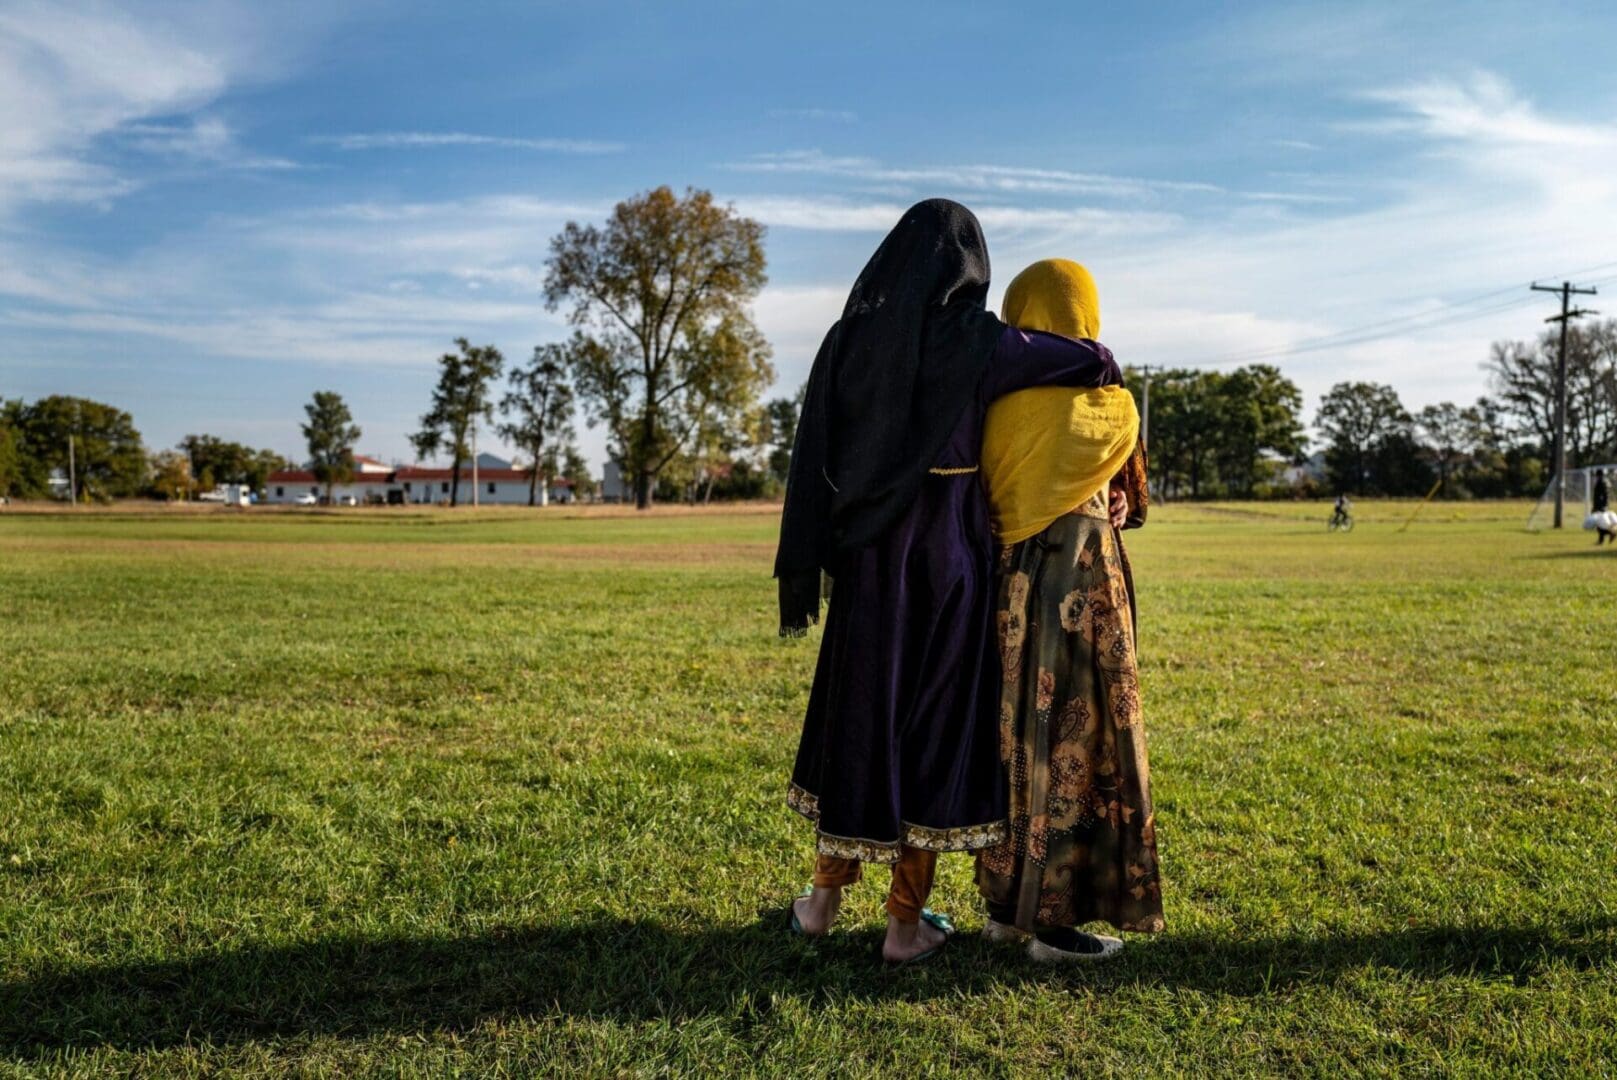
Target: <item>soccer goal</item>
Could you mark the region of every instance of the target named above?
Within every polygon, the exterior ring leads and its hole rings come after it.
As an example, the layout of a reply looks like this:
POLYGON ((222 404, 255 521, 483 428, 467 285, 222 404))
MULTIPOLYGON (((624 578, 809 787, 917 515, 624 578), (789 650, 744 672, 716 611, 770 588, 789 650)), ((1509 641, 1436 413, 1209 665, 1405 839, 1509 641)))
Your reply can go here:
MULTIPOLYGON (((1590 511, 1596 471, 1604 470, 1608 485, 1617 491, 1617 464, 1605 464, 1567 470, 1564 502, 1563 527, 1570 529, 1582 528, 1584 519, 1590 511)), ((1528 530, 1536 533, 1553 527, 1556 481, 1552 479, 1530 514, 1527 525, 1528 530)))

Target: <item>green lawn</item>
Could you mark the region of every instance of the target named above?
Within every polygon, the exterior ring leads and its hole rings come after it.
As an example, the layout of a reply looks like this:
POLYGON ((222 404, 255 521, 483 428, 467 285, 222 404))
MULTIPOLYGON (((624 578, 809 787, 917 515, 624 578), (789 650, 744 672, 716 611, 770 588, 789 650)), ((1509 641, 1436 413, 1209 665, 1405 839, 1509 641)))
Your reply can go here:
POLYGON ((0 515, 0 1074, 811 1075, 1617 1074, 1617 550, 1594 550, 1592 534, 1526 535, 1527 505, 1431 506, 1403 533, 1412 504, 1365 504, 1351 536, 1326 535, 1323 504, 1163 507, 1130 544, 1140 583, 1142 661, 1169 929, 1105 968, 1052 973, 985 944, 966 857, 945 858, 936 900, 966 931, 934 966, 893 976, 877 968, 883 871, 852 895, 842 931, 817 948, 787 940, 781 911, 807 877, 810 832, 781 802, 816 646, 774 637, 771 513, 597 517, 552 511, 0 515))

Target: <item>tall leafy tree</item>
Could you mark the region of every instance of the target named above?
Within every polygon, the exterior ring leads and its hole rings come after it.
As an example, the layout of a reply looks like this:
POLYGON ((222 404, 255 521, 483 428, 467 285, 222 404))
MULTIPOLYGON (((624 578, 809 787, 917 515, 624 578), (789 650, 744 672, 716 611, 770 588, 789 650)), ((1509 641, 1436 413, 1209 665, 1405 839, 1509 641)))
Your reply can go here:
POLYGON ((1372 449, 1368 473, 1377 492, 1393 496, 1407 496, 1424 495, 1434 486, 1434 471, 1429 454, 1417 437, 1413 426, 1407 424, 1376 443, 1372 449))
POLYGON ((530 463, 530 506, 549 501, 546 484, 555 474, 556 452, 571 443, 575 436, 572 421, 574 401, 572 389, 566 380, 567 349, 564 345, 551 344, 535 348, 529 365, 512 373, 512 388, 501 401, 500 410, 509 419, 499 427, 500 434, 528 456, 530 463))
POLYGON ((434 390, 431 410, 421 417, 421 429, 410 439, 419 458, 433 457, 446 449, 452 460, 451 506, 458 506, 458 491, 462 465, 471 458, 470 437, 478 421, 493 423, 491 385, 501 374, 504 362, 502 354, 493 346, 471 346, 468 339, 462 337, 455 340, 459 352, 441 355, 439 380, 434 390))
POLYGON ((570 442, 563 444, 553 443, 546 452, 543 472, 547 478, 557 478, 565 480, 571 485, 574 498, 581 500, 595 492, 595 482, 587 463, 575 445, 570 442))
POLYGON ((689 475, 689 501, 694 502, 699 498, 705 504, 710 501, 716 484, 738 467, 748 469, 747 457, 759 446, 759 433, 766 423, 763 409, 756 408, 743 413, 715 413, 699 424, 693 438, 689 475))
POLYGON ((1483 396, 1464 412, 1473 425, 1467 439, 1472 447, 1472 468, 1466 484, 1472 493, 1481 497, 1537 495, 1547 482, 1541 448, 1530 435, 1521 431, 1503 405, 1495 398, 1483 396))
POLYGON ((246 465, 241 482, 247 484, 251 490, 261 493, 265 491, 269 475, 274 472, 293 467, 293 463, 289 461, 276 451, 268 449, 260 449, 253 452, 246 465))
POLYGON ((11 422, 6 407, 8 403, 0 402, 0 496, 8 496, 18 494, 17 488, 21 477, 22 460, 20 435, 11 422))
POLYGON ((575 384, 590 423, 607 426, 611 452, 634 483, 637 507, 648 508, 661 471, 682 454, 713 414, 749 409, 773 377, 767 344, 752 322, 748 306, 766 281, 762 225, 714 202, 707 191, 689 190, 683 198, 664 186, 619 203, 604 226, 569 224, 552 240, 544 291, 549 308, 566 307, 577 330, 569 348, 575 384))
POLYGON ((144 486, 148 461, 139 435, 128 412, 92 400, 67 396, 51 396, 8 409, 20 446, 18 469, 20 494, 36 497, 48 494, 50 473, 59 470, 64 477, 70 470, 69 438, 72 442, 72 471, 77 484, 76 496, 102 499, 138 495, 144 486))
POLYGON ((338 483, 347 483, 353 479, 355 468, 353 448, 363 431, 354 423, 349 409, 339 393, 332 391, 318 391, 305 407, 307 422, 302 425, 302 432, 307 442, 311 473, 325 486, 327 502, 331 500, 333 486, 338 483))
POLYGON ((1372 468, 1378 450, 1390 449, 1397 436, 1408 436, 1411 419, 1392 386, 1367 382, 1343 382, 1337 384, 1321 398, 1316 424, 1327 440, 1326 464, 1333 483, 1338 489, 1360 494, 1372 484, 1372 468))
POLYGON ((1214 430, 1214 455, 1222 488, 1230 495, 1251 497, 1267 462, 1276 457, 1290 461, 1298 458, 1307 444, 1300 416, 1303 398, 1300 389, 1271 365, 1250 365, 1212 379, 1210 389, 1214 390, 1219 421, 1214 430))
MULTIPOLYGON (((1219 377, 1216 373, 1179 369, 1166 371, 1153 377, 1151 389, 1150 448, 1154 470, 1165 491, 1199 498, 1215 478, 1215 456, 1221 423, 1218 395, 1219 377)), ((1142 391, 1135 389, 1136 398, 1140 399, 1142 391)))
POLYGON ((1482 419, 1474 408, 1462 408, 1449 401, 1423 407, 1414 419, 1428 456, 1438 475, 1439 491, 1443 498, 1453 497, 1456 475, 1471 464, 1477 445, 1482 419))
POLYGON ((765 414, 767 421, 767 441, 770 448, 768 463, 770 473, 779 484, 784 485, 788 479, 791 455, 795 441, 796 431, 806 388, 806 383, 794 398, 776 398, 767 402, 765 414))
POLYGON ((271 450, 261 450, 206 434, 189 434, 182 439, 179 446, 188 459, 192 477, 201 488, 209 489, 218 484, 241 484, 261 493, 270 472, 290 466, 280 455, 271 450))

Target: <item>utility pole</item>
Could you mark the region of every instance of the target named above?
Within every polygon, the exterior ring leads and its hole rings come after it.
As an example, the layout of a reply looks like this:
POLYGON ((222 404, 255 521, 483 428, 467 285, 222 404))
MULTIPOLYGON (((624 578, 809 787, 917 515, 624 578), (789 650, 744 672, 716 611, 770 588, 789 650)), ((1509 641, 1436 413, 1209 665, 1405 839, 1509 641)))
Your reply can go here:
POLYGON ((1560 322, 1560 341, 1557 360, 1555 423, 1555 433, 1553 453, 1555 497, 1553 528, 1562 529, 1566 482, 1567 355, 1568 325, 1572 319, 1597 313, 1590 310, 1570 308, 1572 295, 1596 295, 1598 290, 1593 287, 1578 288, 1564 281, 1561 286, 1543 286, 1533 283, 1530 290, 1561 294, 1561 315, 1545 319, 1547 323, 1560 322))
POLYGON ((474 509, 479 506, 479 480, 477 438, 477 425, 474 417, 472 424, 472 437, 471 442, 473 502, 474 509))
POLYGON ((1140 442, 1149 450, 1150 387, 1152 375, 1162 370, 1159 366, 1147 365, 1140 365, 1135 368, 1141 375, 1143 383, 1141 410, 1140 442))
POLYGON ((69 470, 69 502, 75 508, 77 507, 76 484, 76 466, 74 442, 74 435, 70 432, 68 436, 69 470))

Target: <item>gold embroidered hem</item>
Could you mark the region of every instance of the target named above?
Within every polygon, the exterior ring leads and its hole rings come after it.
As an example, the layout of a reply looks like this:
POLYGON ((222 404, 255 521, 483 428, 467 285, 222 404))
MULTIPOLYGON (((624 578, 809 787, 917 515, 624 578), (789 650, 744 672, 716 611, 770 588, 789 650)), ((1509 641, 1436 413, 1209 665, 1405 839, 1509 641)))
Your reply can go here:
MULTIPOLYGON (((1004 843, 1009 837, 1008 821, 1002 821, 942 829, 901 822, 901 837, 895 841, 842 837, 816 830, 816 849, 819 854, 871 863, 895 864, 899 861, 902 846, 937 852, 979 850, 1004 843)), ((796 784, 789 784, 786 802, 789 807, 817 825, 819 818, 819 798, 796 784)))
POLYGON ((944 476, 952 476, 972 474, 978 472, 979 466, 974 465, 965 467, 934 467, 929 469, 929 473, 933 475, 944 476))

